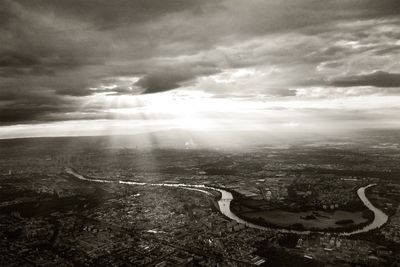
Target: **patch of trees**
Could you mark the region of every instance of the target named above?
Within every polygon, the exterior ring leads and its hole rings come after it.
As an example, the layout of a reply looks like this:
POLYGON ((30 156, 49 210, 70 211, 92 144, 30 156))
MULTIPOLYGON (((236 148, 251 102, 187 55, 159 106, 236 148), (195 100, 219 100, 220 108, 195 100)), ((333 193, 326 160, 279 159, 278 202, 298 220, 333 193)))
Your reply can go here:
MULTIPOLYGON (((298 231, 314 231, 318 232, 318 231, 338 233, 343 232, 350 232, 358 230, 363 228, 370 223, 374 219, 368 219, 366 222, 355 225, 354 224, 350 225, 345 225, 348 223, 342 223, 346 226, 340 227, 336 227, 318 228, 314 227, 305 229, 302 223, 295 223, 289 226, 279 226, 271 223, 265 220, 264 218, 260 217, 249 217, 245 216, 242 214, 235 214, 242 219, 255 224, 261 226, 278 229, 282 229, 298 231)), ((372 215, 373 217, 373 212, 372 215)))
POLYGON ((345 219, 343 220, 339 220, 335 222, 335 224, 340 225, 345 225, 354 223, 355 222, 351 219, 345 219))

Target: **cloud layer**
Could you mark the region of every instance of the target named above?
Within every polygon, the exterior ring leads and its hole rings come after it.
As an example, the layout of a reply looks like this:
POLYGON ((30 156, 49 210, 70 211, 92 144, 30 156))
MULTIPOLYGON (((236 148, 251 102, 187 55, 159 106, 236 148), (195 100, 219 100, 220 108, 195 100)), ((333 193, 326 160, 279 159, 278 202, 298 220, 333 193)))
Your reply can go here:
POLYGON ((5 0, 0 2, 0 115, 0 125, 81 119, 107 119, 113 117, 105 109, 106 102, 98 103, 99 95, 119 96, 161 93, 172 90, 199 91, 207 93, 213 98, 244 99, 310 99, 319 98, 332 99, 340 97, 375 95, 398 95, 400 84, 400 4, 398 0, 330 1, 301 0, 297 1, 283 1, 279 0, 246 2, 237 0, 133 0, 75 0, 69 1, 35 0, 5 0))

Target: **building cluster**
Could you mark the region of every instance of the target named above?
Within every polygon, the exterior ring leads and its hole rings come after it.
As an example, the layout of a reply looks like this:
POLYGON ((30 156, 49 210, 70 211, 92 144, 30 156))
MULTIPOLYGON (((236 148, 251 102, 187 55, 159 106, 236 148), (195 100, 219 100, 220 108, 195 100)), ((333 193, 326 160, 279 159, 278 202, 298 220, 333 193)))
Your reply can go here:
POLYGON ((314 207, 318 209, 329 210, 334 210, 340 208, 344 208, 352 206, 356 203, 359 203, 359 199, 355 191, 362 185, 372 181, 370 178, 370 181, 353 177, 346 177, 329 175, 311 175, 305 176, 303 175, 297 179, 289 188, 289 193, 291 198, 296 200, 302 204, 300 205, 314 207))
MULTIPOLYGON (((399 205, 400 188, 397 181, 388 182, 385 187, 379 180, 358 175, 330 174, 306 170, 317 167, 327 170, 341 170, 352 167, 343 163, 341 159, 356 162, 353 167, 376 171, 383 163, 378 156, 369 157, 352 154, 343 156, 346 152, 303 150, 283 148, 271 151, 237 152, 222 153, 190 150, 184 154, 174 151, 137 152, 116 154, 90 151, 75 153, 71 151, 64 154, 48 153, 37 155, 35 151, 0 159, 0 266, 123 266, 129 264, 135 266, 177 266, 181 265, 216 266, 268 265, 270 259, 260 254, 258 243, 267 240, 275 249, 289 254, 334 264, 349 263, 356 265, 385 265, 389 260, 399 259, 400 229, 400 214, 399 205), (117 180, 128 179, 145 182, 186 183, 214 185, 230 189, 252 200, 260 200, 266 208, 307 206, 320 209, 333 210, 345 207, 358 200, 355 190, 361 185, 372 182, 380 183, 371 200, 391 215, 389 222, 374 232, 379 242, 374 242, 367 236, 345 238, 330 234, 298 235, 293 247, 286 247, 279 243, 280 232, 273 230, 261 231, 249 228, 228 219, 221 214, 215 202, 219 195, 215 191, 208 195, 201 192, 173 188, 111 184, 95 184, 79 181, 65 174, 62 169, 67 165, 92 178, 117 180), (364 162, 368 160, 372 162, 367 169, 364 162)), ((395 162, 391 161, 384 170, 395 168, 395 162)))
POLYGON ((390 257, 393 255, 393 251, 385 247, 377 245, 368 241, 358 240, 327 234, 323 235, 301 236, 297 241, 295 250, 303 255, 334 264, 349 262, 358 263, 356 264, 371 266, 369 265, 378 266, 385 264, 381 257, 390 257))

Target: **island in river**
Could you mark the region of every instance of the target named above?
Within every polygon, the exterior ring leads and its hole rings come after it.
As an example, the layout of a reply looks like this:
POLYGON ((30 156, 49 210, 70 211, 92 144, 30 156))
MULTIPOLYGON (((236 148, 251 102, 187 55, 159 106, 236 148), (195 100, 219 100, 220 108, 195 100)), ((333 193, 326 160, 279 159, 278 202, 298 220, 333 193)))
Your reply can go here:
POLYGON ((374 185, 373 184, 357 189, 357 193, 365 208, 361 210, 344 210, 338 209, 333 211, 317 210, 311 210, 297 211, 281 209, 275 209, 265 210, 254 208, 250 208, 242 203, 246 200, 242 198, 235 199, 231 204, 231 208, 239 218, 255 224, 273 228, 279 228, 291 230, 310 231, 329 231, 345 233, 354 232, 366 232, 361 229, 367 228, 370 230, 382 226, 387 220, 387 215, 372 205, 365 195, 365 190, 374 185), (375 225, 372 229, 370 225, 375 225))

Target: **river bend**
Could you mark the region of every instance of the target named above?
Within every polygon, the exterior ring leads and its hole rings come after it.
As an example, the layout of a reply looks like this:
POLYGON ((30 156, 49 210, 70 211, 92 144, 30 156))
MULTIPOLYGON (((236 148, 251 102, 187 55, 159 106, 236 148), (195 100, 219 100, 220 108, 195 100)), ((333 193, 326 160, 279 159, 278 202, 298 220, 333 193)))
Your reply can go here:
MULTIPOLYGON (((120 181, 115 181, 100 179, 93 179, 87 178, 70 168, 66 168, 67 173, 81 180, 100 183, 116 183, 140 186, 146 185, 153 186, 176 187, 188 190, 198 191, 211 196, 211 193, 205 190, 213 190, 221 193, 221 198, 218 202, 219 209, 222 214, 232 220, 251 228, 262 230, 274 230, 287 233, 308 234, 312 232, 315 233, 327 233, 322 231, 311 231, 309 230, 305 231, 291 230, 279 228, 272 228, 258 225, 247 221, 240 218, 230 210, 230 206, 233 196, 229 191, 222 189, 204 185, 179 184, 163 183, 149 183, 126 181, 118 180, 120 181)), ((339 232, 338 235, 347 236, 363 233, 382 227, 388 220, 388 216, 382 211, 373 205, 368 199, 365 194, 366 189, 377 184, 370 184, 366 186, 361 187, 357 190, 357 194, 365 206, 374 213, 374 218, 372 222, 360 229, 346 232, 339 232)))

